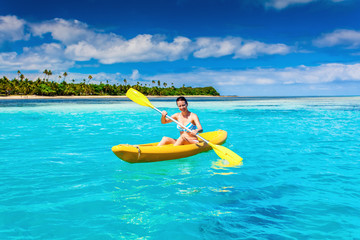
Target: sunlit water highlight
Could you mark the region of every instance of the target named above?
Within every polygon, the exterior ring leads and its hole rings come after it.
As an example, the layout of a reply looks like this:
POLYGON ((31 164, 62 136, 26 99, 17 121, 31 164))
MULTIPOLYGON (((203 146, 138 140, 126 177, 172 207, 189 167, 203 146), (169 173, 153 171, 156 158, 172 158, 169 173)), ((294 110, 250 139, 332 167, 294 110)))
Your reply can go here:
MULTIPOLYGON (((360 150, 360 97, 335 97, 331 98, 261 98, 191 99, 189 108, 198 114, 205 130, 210 131, 221 129, 228 131, 228 140, 224 145, 244 158, 244 166, 229 169, 216 167, 217 155, 211 151, 184 159, 144 164, 129 164, 118 159, 111 151, 111 146, 123 143, 136 144, 158 141, 164 135, 176 137, 178 133, 174 124, 161 125, 157 112, 128 101, 111 99, 81 100, 1 100, 0 106, 0 239, 357 239, 360 235, 360 150)), ((154 105, 171 113, 177 111, 174 100, 152 99, 154 105)))

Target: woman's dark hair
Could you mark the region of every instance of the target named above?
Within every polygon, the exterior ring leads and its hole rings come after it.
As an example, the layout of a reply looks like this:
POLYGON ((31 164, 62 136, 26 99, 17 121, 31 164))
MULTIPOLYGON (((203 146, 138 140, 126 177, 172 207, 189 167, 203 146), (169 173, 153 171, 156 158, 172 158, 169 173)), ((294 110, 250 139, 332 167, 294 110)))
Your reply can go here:
POLYGON ((176 100, 176 104, 178 101, 184 101, 186 105, 187 104, 188 105, 186 98, 181 96, 182 97, 178 97, 176 100))

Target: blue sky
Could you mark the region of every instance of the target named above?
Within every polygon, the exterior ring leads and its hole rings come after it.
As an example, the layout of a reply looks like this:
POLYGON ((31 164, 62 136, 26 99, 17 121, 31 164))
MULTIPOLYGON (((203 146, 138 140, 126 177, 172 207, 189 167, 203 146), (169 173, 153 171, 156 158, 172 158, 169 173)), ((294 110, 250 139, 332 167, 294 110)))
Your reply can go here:
POLYGON ((30 79, 42 78, 44 69, 50 69, 53 73, 52 79, 59 81, 59 76, 65 72, 69 74, 66 80, 75 79, 79 81, 87 78, 90 73, 93 77, 92 82, 109 81, 109 83, 123 83, 124 77, 131 83, 151 84, 152 80, 158 80, 179 86, 213 86, 223 95, 254 96, 287 96, 360 95, 360 1, 354 0, 163 0, 156 1, 136 0, 131 1, 99 0, 56 1, 24 0, 0 0, 0 75, 16 78, 18 69, 30 79))

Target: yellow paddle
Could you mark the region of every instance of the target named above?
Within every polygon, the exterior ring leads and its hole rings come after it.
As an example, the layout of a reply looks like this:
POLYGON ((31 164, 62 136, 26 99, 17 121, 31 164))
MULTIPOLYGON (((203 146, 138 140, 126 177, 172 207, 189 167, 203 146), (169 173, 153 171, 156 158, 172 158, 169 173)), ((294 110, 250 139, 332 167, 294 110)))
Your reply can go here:
MULTIPOLYGON (((198 134, 196 135, 205 142, 212 147, 216 154, 222 159, 226 160, 229 164, 223 165, 221 166, 230 167, 240 165, 242 162, 242 158, 238 155, 229 149, 223 146, 217 145, 210 142, 198 134)), ((149 107, 155 110, 161 114, 162 112, 153 105, 150 102, 146 96, 145 96, 140 92, 132 88, 131 88, 127 91, 126 96, 136 103, 143 106, 149 107)), ((190 132, 191 130, 171 117, 167 115, 166 117, 173 121, 183 128, 189 131, 190 132)))

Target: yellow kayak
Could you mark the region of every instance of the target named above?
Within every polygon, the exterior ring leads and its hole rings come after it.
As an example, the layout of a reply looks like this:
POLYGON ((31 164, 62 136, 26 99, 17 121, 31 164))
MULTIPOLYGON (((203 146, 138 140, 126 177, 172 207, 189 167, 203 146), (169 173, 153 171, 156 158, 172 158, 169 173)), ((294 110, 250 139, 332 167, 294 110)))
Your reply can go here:
MULTIPOLYGON (((199 139, 200 143, 194 144, 175 146, 172 144, 160 146, 157 146, 158 142, 154 143, 135 145, 123 144, 117 145, 112 147, 112 150, 116 156, 125 161, 131 163, 137 163, 152 162, 182 158, 188 157, 197 154, 201 152, 207 151, 212 149, 208 144, 199 139)), ((226 140, 227 136, 227 132, 223 130, 218 130, 216 131, 203 133, 199 134, 204 138, 214 144, 219 145, 223 144, 226 140)))

